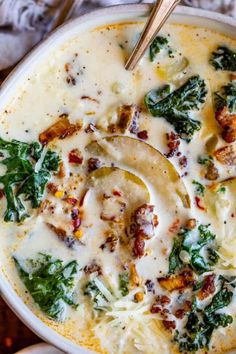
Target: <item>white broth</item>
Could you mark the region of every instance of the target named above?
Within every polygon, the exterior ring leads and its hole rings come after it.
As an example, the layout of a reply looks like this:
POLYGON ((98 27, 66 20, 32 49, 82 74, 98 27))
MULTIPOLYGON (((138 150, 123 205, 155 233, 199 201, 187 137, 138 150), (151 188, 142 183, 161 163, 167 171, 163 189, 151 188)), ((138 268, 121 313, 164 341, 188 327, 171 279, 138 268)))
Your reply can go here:
POLYGON ((13 97, 1 113, 0 149, 2 162, 5 158, 12 158, 11 162, 0 163, 0 176, 1 270, 17 293, 37 316, 50 327, 75 343, 100 353, 160 353, 199 352, 220 353, 236 347, 235 325, 236 233, 235 180, 227 181, 236 176, 236 75, 233 69, 216 70, 210 62, 212 54, 220 44, 236 52, 236 41, 220 34, 204 28, 171 24, 165 25, 160 35, 166 39, 158 44, 151 62, 149 50, 133 73, 124 69, 124 64, 143 27, 143 23, 122 23, 93 29, 68 41, 32 70, 17 96, 13 97), (190 81, 198 84, 192 97, 174 99, 173 95, 190 81), (233 85, 234 92, 222 93, 220 107, 216 108, 214 93, 227 84, 233 85), (6 144, 14 139, 27 143, 25 154, 6 144), (195 128, 188 136, 183 121, 191 119, 195 128), (168 84, 167 92, 149 95, 147 104, 147 93, 168 84), (38 140, 45 146, 36 157, 37 149, 29 145, 38 140), (49 150, 55 152, 59 170, 47 154, 49 150), (161 103, 171 95, 171 109, 161 103), (226 128, 219 120, 227 119, 226 128), (19 179, 11 183, 12 174, 19 179))

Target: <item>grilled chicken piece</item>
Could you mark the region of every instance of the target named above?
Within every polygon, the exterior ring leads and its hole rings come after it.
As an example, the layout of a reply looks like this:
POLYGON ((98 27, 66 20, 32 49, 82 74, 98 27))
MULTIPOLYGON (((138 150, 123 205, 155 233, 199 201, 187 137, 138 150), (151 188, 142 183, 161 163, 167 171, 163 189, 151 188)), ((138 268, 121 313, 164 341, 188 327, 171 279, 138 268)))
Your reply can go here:
POLYGON ((189 287, 193 286, 195 283, 194 275, 193 275, 192 271, 188 270, 185 270, 178 275, 170 276, 171 277, 159 278, 157 279, 160 285, 166 290, 170 292, 174 291, 175 290, 182 290, 189 287))
POLYGON ((236 139, 236 114, 231 114, 228 109, 227 107, 223 107, 223 108, 217 111, 215 115, 215 117, 216 119, 223 131, 222 132, 222 137, 227 143, 231 143, 235 141, 236 139))
POLYGON ((61 116, 59 120, 39 135, 39 141, 40 141, 42 145, 47 145, 48 143, 56 138, 61 139, 63 139, 74 134, 77 131, 81 129, 81 125, 79 124, 74 124, 70 123, 70 122, 67 115, 65 114, 61 116))
POLYGON ((214 152, 214 155, 219 162, 225 165, 231 166, 236 165, 236 153, 232 145, 227 145, 219 149, 214 152))

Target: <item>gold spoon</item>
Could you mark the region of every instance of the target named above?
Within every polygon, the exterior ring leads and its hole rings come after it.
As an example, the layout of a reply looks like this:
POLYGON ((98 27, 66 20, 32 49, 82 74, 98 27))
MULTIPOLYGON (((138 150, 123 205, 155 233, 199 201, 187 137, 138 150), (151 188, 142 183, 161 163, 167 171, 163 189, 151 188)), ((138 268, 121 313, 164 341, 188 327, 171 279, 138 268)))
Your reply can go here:
POLYGON ((154 5, 149 19, 141 35, 141 36, 134 49, 125 66, 125 70, 133 70, 136 66, 142 57, 156 35, 162 27, 179 2, 181 0, 158 0, 154 5))

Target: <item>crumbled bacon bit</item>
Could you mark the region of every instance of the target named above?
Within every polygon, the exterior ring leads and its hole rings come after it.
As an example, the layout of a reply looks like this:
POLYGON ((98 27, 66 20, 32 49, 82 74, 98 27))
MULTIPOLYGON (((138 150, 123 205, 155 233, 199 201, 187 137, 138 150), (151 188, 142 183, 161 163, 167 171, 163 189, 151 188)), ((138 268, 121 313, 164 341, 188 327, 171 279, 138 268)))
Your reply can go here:
POLYGON ((105 248, 109 248, 107 249, 112 253, 114 252, 118 244, 119 239, 118 238, 114 233, 109 232, 107 237, 105 243, 103 243, 100 247, 103 251, 105 248))
POLYGON ((103 163, 97 158, 89 158, 88 161, 88 172, 90 173, 100 168, 101 166, 102 168, 103 163))
POLYGON ((176 318, 181 319, 183 319, 185 314, 185 313, 184 309, 179 309, 177 310, 176 310, 174 314, 176 318))
POLYGON ((72 150, 69 153, 68 160, 69 158, 69 163, 78 164, 82 164, 83 162, 83 155, 82 157, 81 153, 79 149, 76 148, 72 150))
POLYGON ((158 217, 153 213, 154 211, 154 205, 144 204, 143 205, 137 208, 132 217, 132 221, 134 222, 135 226, 133 229, 134 233, 138 233, 143 235, 143 238, 151 239, 154 235, 154 227, 157 226, 158 221, 158 217))
POLYGON ((206 209, 201 203, 202 201, 200 197, 196 196, 195 197, 195 201, 198 208, 203 211, 206 211, 206 209))
POLYGON ((165 295, 158 295, 156 298, 156 303, 161 304, 163 306, 170 304, 171 301, 169 297, 165 295))
POLYGON ((162 309, 161 306, 157 305, 159 304, 154 303, 151 308, 150 311, 150 312, 154 314, 159 313, 161 313, 162 309))
POLYGON ((188 300, 187 299, 184 303, 184 308, 185 312, 188 312, 192 310, 192 302, 188 300))
POLYGON ((66 202, 71 205, 74 206, 77 204, 78 200, 77 199, 72 197, 69 197, 65 199, 66 202))
POLYGON ((53 194, 55 194, 56 193, 58 189, 58 185, 54 183, 51 182, 47 184, 47 190, 53 194))
POLYGON ((70 123, 69 119, 67 114, 63 114, 58 121, 43 132, 39 135, 39 140, 42 145, 47 145, 48 143, 56 138, 61 139, 63 139, 74 134, 77 131, 81 129, 81 125, 79 124, 74 124, 70 123))
POLYGON ((193 230, 196 226, 196 219, 192 219, 194 218, 190 219, 189 219, 186 224, 186 228, 190 230, 193 230))
POLYGON ((84 267, 84 272, 87 274, 91 274, 96 272, 98 276, 99 275, 102 275, 102 271, 101 266, 100 267, 97 263, 96 265, 96 262, 95 262, 91 263, 91 264, 84 267))
POLYGON ((215 274, 211 274, 207 276, 204 279, 203 285, 201 289, 200 290, 197 295, 198 299, 202 301, 203 300, 207 298, 210 295, 214 293, 216 289, 215 284, 215 279, 216 275, 215 274))
POLYGON ((215 166, 213 162, 209 162, 207 166, 206 172, 205 174, 205 178, 211 181, 213 181, 217 179, 218 179, 219 175, 218 169, 215 166))
POLYGON ((215 117, 216 119, 223 131, 222 132, 222 137, 227 143, 231 143, 235 141, 236 139, 236 114, 231 114, 228 109, 226 105, 225 107, 224 107, 216 112, 215 117))
POLYGON ((171 225, 168 230, 170 233, 176 233, 178 231, 180 224, 180 219, 177 218, 171 225))
POLYGON ((85 133, 94 133, 96 130, 96 128, 94 124, 90 123, 89 123, 87 127, 85 129, 85 133))
POLYGON ((57 235, 60 240, 64 242, 67 246, 68 247, 70 248, 74 246, 75 241, 72 235, 67 235, 66 231, 62 228, 61 227, 57 227, 54 225, 50 223, 46 223, 47 226, 57 235))
POLYGON ((234 149, 232 145, 227 145, 219 149, 214 152, 214 155, 219 162, 225 165, 230 165, 228 166, 236 165, 236 154, 234 149))
POLYGON ((184 270, 178 275, 171 276, 163 278, 158 278, 157 280, 162 287, 167 290, 171 292, 175 290, 181 290, 194 285, 195 283, 195 281, 193 273, 189 270, 184 270))
POLYGON ((181 167, 182 168, 186 168, 188 164, 188 161, 186 156, 183 156, 179 158, 179 163, 181 167))
POLYGON ((158 216, 155 214, 153 214, 153 226, 156 227, 158 226, 159 222, 158 216))
POLYGON ((53 231, 61 238, 64 238, 66 235, 66 231, 60 227, 57 227, 49 223, 47 223, 47 226, 53 231))
POLYGON ((142 234, 137 234, 134 241, 133 252, 134 250, 134 255, 139 258, 143 257, 145 253, 145 242, 143 237, 142 234))
POLYGON ((180 137, 179 135, 174 133, 175 132, 171 132, 166 134, 167 140, 167 147, 169 148, 169 152, 166 155, 167 158, 170 158, 174 156, 178 151, 178 150, 180 143, 180 137))
POLYGON ((154 229, 158 224, 158 217, 153 213, 154 209, 153 205, 144 204, 136 209, 131 218, 130 233, 135 238, 134 243, 133 250, 135 256, 140 258, 144 256, 145 252, 145 239, 149 239, 153 237, 155 233, 154 234, 154 229))
POLYGON ((137 137, 143 140, 147 140, 148 138, 148 134, 147 130, 142 130, 144 131, 141 131, 137 133, 137 137))
POLYGON ((176 327, 176 322, 171 320, 163 320, 163 325, 164 325, 166 329, 170 330, 174 330, 176 327))

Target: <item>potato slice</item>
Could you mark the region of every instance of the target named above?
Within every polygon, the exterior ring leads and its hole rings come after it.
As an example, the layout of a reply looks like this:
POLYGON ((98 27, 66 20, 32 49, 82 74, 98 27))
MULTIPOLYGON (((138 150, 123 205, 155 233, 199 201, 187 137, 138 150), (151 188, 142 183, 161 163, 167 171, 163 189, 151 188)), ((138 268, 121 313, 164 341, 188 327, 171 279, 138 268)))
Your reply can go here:
POLYGON ((236 178, 231 178, 211 186, 206 189, 204 199, 204 203, 207 209, 208 219, 215 226, 215 230, 217 237, 217 241, 220 246, 219 253, 223 261, 223 266, 236 269, 236 255, 235 251, 236 247, 236 178))
POLYGON ((123 201, 126 201, 128 208, 132 211, 141 205, 150 202, 150 195, 147 187, 141 179, 135 175, 129 172, 116 167, 102 167, 94 171, 89 175, 88 183, 88 187, 94 187, 99 194, 102 195, 112 196, 123 201))
POLYGON ((125 136, 113 136, 104 138, 98 141, 94 141, 87 146, 87 151, 94 156, 102 157, 105 162, 110 164, 113 163, 117 164, 122 167, 123 166, 128 167, 129 170, 135 171, 134 173, 140 176, 142 176, 147 183, 152 185, 156 191, 163 195, 165 199, 173 203, 172 206, 176 208, 176 202, 179 197, 182 202, 182 205, 186 208, 190 208, 190 199, 185 186, 183 182, 172 164, 156 149, 144 142, 136 139, 125 136))

